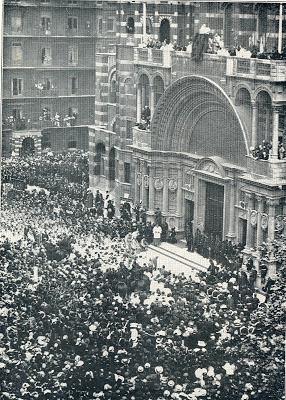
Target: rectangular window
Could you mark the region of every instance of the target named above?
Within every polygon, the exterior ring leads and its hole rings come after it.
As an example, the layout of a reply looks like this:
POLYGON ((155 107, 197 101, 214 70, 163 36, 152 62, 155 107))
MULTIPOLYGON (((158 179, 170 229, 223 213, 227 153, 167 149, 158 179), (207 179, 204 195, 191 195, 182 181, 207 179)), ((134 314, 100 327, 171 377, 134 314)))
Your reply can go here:
POLYGON ((74 46, 69 46, 68 49, 68 65, 71 66, 76 66, 78 63, 78 48, 74 46))
POLYGON ((12 63, 15 64, 20 64, 22 61, 22 47, 21 43, 12 43, 12 63))
POLYGON ((103 31, 103 22, 102 18, 99 18, 98 21, 98 34, 101 35, 102 35, 103 31))
POLYGON ((78 28, 78 18, 76 17, 69 17, 68 20, 68 29, 71 30, 77 30, 78 28))
POLYGON ((45 47, 43 48, 42 49, 41 56, 42 64, 47 65, 51 65, 52 59, 51 48, 49 47, 45 47))
POLYGON ((41 22, 40 26, 42 30, 44 30, 46 34, 49 34, 51 31, 51 16, 47 14, 43 14, 41 17, 41 22))
POLYGON ((20 15, 13 15, 15 16, 11 16, 11 28, 13 32, 21 32, 22 28, 22 20, 20 15))
POLYGON ((126 183, 130 183, 130 163, 124 163, 124 182, 126 183))
POLYGON ((15 78, 13 79, 12 80, 12 92, 13 96, 21 95, 22 94, 23 86, 23 80, 20 78, 15 78))
POLYGON ((109 31, 113 31, 114 29, 114 19, 112 18, 108 18, 107 23, 107 30, 109 31))
POLYGON ((76 0, 68 0, 68 4, 71 5, 77 5, 78 3, 78 1, 76 0))
POLYGON ((50 3, 50 0, 41 0, 41 3, 50 3))
POLYGON ((77 79, 76 77, 72 77, 71 82, 71 88, 72 94, 76 94, 77 90, 77 79))

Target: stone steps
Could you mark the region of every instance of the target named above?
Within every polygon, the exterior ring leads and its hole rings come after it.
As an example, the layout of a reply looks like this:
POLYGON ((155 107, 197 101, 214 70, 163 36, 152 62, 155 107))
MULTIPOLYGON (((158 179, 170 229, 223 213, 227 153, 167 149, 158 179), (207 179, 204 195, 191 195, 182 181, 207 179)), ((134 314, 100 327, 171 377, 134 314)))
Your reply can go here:
POLYGON ((180 263, 198 271, 206 272, 209 264, 208 260, 204 258, 196 253, 191 253, 179 246, 163 242, 160 246, 149 245, 148 247, 158 254, 160 257, 160 254, 170 258, 180 263))

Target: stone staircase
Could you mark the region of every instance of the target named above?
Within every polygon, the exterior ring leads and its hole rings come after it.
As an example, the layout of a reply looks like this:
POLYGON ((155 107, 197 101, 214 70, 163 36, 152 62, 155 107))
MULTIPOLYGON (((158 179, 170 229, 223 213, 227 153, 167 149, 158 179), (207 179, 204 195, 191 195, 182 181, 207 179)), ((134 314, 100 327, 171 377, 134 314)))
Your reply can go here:
POLYGON ((209 265, 209 261, 205 258, 195 252, 188 252, 183 243, 179 241, 177 245, 164 242, 162 242, 160 246, 149 245, 148 247, 153 251, 157 253, 158 256, 162 255, 169 258, 174 260, 179 263, 184 265, 197 271, 201 271, 206 272, 209 265))

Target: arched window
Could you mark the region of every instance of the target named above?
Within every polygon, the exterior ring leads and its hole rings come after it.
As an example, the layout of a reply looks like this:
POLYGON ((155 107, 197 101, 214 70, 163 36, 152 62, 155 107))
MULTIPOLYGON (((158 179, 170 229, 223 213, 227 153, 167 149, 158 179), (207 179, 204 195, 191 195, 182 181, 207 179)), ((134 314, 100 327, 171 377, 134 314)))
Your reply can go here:
POLYGON ((256 101, 258 108, 257 134, 257 143, 261 144, 263 140, 271 141, 272 135, 272 101, 270 95, 265 91, 260 91, 256 97, 256 101))
POLYGON ((111 77, 110 81, 109 94, 109 102, 112 103, 116 103, 116 73, 114 72, 111 77))
POLYGON ((127 21, 126 27, 127 33, 132 34, 134 34, 135 30, 134 18, 130 17, 129 17, 127 21))
POLYGON ((170 23, 168 19, 167 18, 163 18, 160 25, 160 41, 163 43, 165 40, 168 45, 170 42, 170 23))
POLYGON ((127 78, 124 83, 124 87, 125 93, 127 96, 128 94, 133 95, 133 88, 134 84, 132 79, 131 78, 127 78))
POLYGON ((164 83, 163 79, 159 76, 156 76, 154 80, 154 84, 155 102, 155 106, 156 106, 160 98, 164 92, 164 83))

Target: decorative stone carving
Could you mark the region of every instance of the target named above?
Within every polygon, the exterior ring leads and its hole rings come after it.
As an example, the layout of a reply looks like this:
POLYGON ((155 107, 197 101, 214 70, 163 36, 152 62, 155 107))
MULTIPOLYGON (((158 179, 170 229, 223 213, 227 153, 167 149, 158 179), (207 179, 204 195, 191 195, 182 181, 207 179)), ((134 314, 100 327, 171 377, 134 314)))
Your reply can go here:
POLYGON ((258 214, 256 210, 252 210, 250 216, 251 225, 254 226, 256 226, 257 222, 257 216, 258 214))
POLYGON ((143 183, 145 188, 147 189, 149 186, 149 176, 148 175, 144 175, 143 178, 143 183))
POLYGON ((176 191, 176 190, 178 186, 177 179, 169 179, 169 190, 172 192, 176 191))
POLYGON ((164 178, 160 178, 156 177, 158 178, 154 178, 154 187, 156 190, 160 190, 162 189, 164 184, 163 179, 164 178))
POLYGON ((262 214, 261 215, 261 228, 264 230, 266 230, 268 226, 268 215, 264 213, 262 214))
POLYGON ((219 171, 216 165, 213 163, 209 161, 207 161, 202 164, 201 169, 205 171, 219 175, 220 175, 219 171))
POLYGON ((137 172, 136 175, 136 177, 137 185, 140 186, 142 185, 142 174, 141 172, 137 172))

